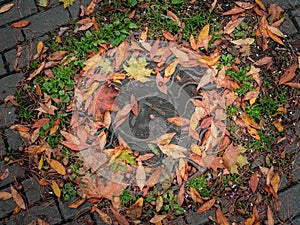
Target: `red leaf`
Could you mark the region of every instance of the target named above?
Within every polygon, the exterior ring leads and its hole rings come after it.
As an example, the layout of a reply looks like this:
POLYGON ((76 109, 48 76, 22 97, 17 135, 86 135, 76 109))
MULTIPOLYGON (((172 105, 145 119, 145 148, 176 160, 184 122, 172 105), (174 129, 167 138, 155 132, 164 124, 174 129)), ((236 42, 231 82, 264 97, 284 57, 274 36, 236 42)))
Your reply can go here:
POLYGON ((95 112, 97 114, 101 114, 105 112, 107 110, 111 110, 113 109, 114 99, 118 94, 119 92, 117 89, 112 86, 110 86, 107 84, 100 86, 100 88, 98 92, 97 90, 97 94, 94 98, 94 102, 95 112))
POLYGON ((177 202, 179 206, 182 206, 183 203, 185 198, 185 194, 184 196, 185 192, 184 185, 182 185, 178 193, 178 197, 177 202))
POLYGON ((292 65, 294 66, 290 66, 280 78, 279 84, 284 84, 290 81, 294 78, 295 74, 296 71, 298 66, 296 65, 292 65))
POLYGON ((253 193, 257 190, 258 184, 258 180, 259 182, 258 177, 256 172, 252 174, 250 178, 249 185, 253 193))
POLYGON ((216 212, 216 216, 217 222, 219 225, 229 225, 227 218, 224 216, 220 208, 217 208, 216 212))
POLYGON ((41 128, 42 127, 50 121, 50 119, 48 118, 41 118, 43 119, 36 120, 32 127, 33 128, 41 128))
POLYGON ((198 214, 200 214, 207 211, 211 209, 214 204, 216 200, 216 197, 214 197, 210 200, 205 202, 197 211, 198 214))
POLYGON ((30 21, 26 20, 23 20, 16 22, 10 25, 14 28, 22 28, 28 26, 30 23, 30 21))

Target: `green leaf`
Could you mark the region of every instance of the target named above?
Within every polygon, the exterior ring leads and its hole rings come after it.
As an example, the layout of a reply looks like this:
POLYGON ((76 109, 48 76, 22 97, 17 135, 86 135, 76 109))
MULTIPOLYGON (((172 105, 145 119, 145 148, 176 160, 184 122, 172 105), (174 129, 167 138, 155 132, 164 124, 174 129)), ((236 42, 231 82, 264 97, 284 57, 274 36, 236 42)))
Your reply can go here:
POLYGON ((129 26, 130 29, 137 29, 139 27, 134 23, 130 23, 129 26))
POLYGON ((117 160, 122 161, 124 161, 130 165, 134 165, 135 163, 135 158, 132 154, 131 156, 131 151, 129 150, 124 150, 117 158, 117 160))
POLYGON ((73 5, 74 1, 75 0, 59 0, 59 2, 63 2, 64 6, 65 9, 70 6, 73 5))
POLYGON ((42 7, 47 7, 49 4, 49 0, 39 0, 39 1, 38 5, 42 7))

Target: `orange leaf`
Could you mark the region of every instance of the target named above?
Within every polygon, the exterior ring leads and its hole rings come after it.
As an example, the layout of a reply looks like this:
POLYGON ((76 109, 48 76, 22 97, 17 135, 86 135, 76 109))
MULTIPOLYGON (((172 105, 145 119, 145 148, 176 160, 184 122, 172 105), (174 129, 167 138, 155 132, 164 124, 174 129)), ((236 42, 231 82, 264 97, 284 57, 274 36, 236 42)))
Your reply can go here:
POLYGON ((42 186, 46 186, 50 184, 45 178, 43 178, 39 180, 39 184, 42 186))
POLYGON ((274 225, 274 220, 272 211, 269 205, 267 207, 267 217, 268 225, 274 225))
POLYGON ((157 224, 167 217, 169 215, 155 215, 150 221, 150 223, 157 224))
POLYGON ((28 132, 30 129, 27 127, 23 125, 19 124, 15 124, 11 126, 10 129, 12 129, 16 130, 20 132, 28 132))
POLYGON ((253 120, 255 119, 253 119, 244 112, 242 112, 241 115, 241 119, 246 123, 252 127, 256 129, 260 129, 260 126, 253 120))
POLYGON ((50 119, 48 118, 41 118, 43 119, 36 120, 32 127, 33 128, 40 128, 44 126, 44 125, 50 121, 50 119))
POLYGON ((268 35, 268 36, 276 42, 282 45, 284 45, 284 44, 280 38, 274 34, 268 29, 266 30, 268 35))
POLYGON ((168 118, 167 121, 177 126, 188 126, 190 124, 190 120, 185 118, 177 117, 171 117, 173 118, 168 118))
POLYGON ((223 16, 230 15, 239 14, 245 11, 245 9, 238 7, 234 7, 234 8, 227 11, 222 14, 223 16))
POLYGON ((68 207, 71 208, 76 209, 77 208, 85 202, 86 202, 86 199, 82 198, 82 199, 77 200, 71 203, 68 207))
POLYGON ((249 185, 253 193, 257 190, 259 178, 258 180, 258 177, 256 172, 252 174, 250 178, 249 185))
POLYGON ((190 36, 190 43, 191 47, 193 50, 197 50, 197 45, 194 37, 192 33, 190 36))
POLYGON ((37 83, 35 84, 36 88, 36 91, 39 96, 42 96, 42 92, 39 84, 37 83))
POLYGON ((30 23, 30 21, 26 20, 23 20, 16 22, 10 25, 14 28, 22 28, 28 26, 30 23))
POLYGON ((57 181, 52 180, 52 186, 51 186, 54 193, 59 199, 61 195, 61 191, 57 183, 55 182, 57 181))
POLYGON ((200 214, 207 211, 211 209, 214 204, 216 200, 216 197, 213 197, 211 200, 207 201, 202 205, 201 206, 197 211, 198 214, 200 214))
POLYGON ((273 124, 279 132, 283 132, 284 128, 281 123, 279 119, 276 119, 276 120, 272 122, 272 126, 273 124))
POLYGON ((165 77, 167 78, 172 76, 175 71, 176 68, 178 64, 178 60, 174 60, 174 62, 173 62, 167 66, 165 70, 164 77, 165 77))
POLYGON ((249 128, 248 130, 247 128, 247 131, 254 139, 259 140, 260 140, 260 137, 257 130, 253 128, 249 128))
POLYGON ((0 200, 4 200, 5 201, 11 198, 12 198, 12 194, 8 192, 0 192, 0 200))
POLYGON ((229 225, 227 218, 224 216, 220 208, 217 208, 216 212, 216 216, 217 222, 219 225, 229 225))
POLYGON ((3 5, 0 9, 0 14, 6 12, 10 10, 14 5, 13 3, 8 3, 10 4, 3 5))
POLYGON ((161 31, 163 35, 167 40, 171 41, 175 41, 175 38, 170 32, 163 30, 161 31))
POLYGON ((279 84, 284 84, 290 81, 294 78, 296 70, 297 70, 297 65, 292 65, 294 66, 290 66, 284 73, 280 78, 279 84))
POLYGON ((275 192, 276 194, 278 190, 279 189, 280 177, 278 173, 275 173, 275 174, 271 180, 271 184, 275 192))
POLYGON ((265 11, 266 11, 266 9, 264 5, 261 1, 262 0, 255 0, 256 4, 262 9, 265 11))
POLYGON ((179 192, 178 193, 178 197, 177 202, 179 206, 182 206, 183 203, 185 198, 185 191, 184 186, 183 184, 180 188, 179 192))
POLYGON ((59 161, 55 160, 50 160, 49 165, 59 174, 64 175, 66 174, 66 170, 65 168, 59 161))
POLYGON ((288 82, 286 83, 285 84, 285 85, 290 86, 290 87, 300 89, 300 83, 288 82))
POLYGON ((25 209, 26 208, 25 203, 22 197, 12 185, 10 185, 10 188, 11 194, 13 198, 13 199, 19 208, 20 207, 21 209, 25 209))
POLYGON ((203 201, 200 195, 197 191, 197 190, 191 187, 190 186, 190 191, 189 189, 191 197, 194 202, 198 203, 202 203, 203 201))

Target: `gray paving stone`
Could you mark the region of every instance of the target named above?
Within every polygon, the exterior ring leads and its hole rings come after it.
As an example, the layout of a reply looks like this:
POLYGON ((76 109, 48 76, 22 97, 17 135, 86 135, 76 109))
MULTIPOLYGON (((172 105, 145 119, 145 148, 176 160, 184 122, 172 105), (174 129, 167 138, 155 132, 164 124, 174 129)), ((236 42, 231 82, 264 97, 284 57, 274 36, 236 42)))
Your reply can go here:
POLYGON ((297 4, 297 1, 293 0, 287 0, 283 1, 279 0, 262 0, 262 2, 266 5, 264 6, 268 6, 268 4, 277 4, 285 9, 289 9, 291 5, 294 6, 297 4))
POLYGON ((24 29, 26 37, 28 40, 41 36, 47 32, 55 29, 62 25, 68 23, 69 19, 68 11, 64 9, 61 5, 58 5, 58 6, 47 11, 42 12, 34 15, 30 17, 31 23, 24 29))
POLYGON ((98 214, 95 212, 94 214, 93 212, 94 223, 97 225, 104 225, 107 223, 105 223, 100 219, 98 214))
POLYGON ((92 219, 90 215, 88 214, 89 215, 84 215, 79 218, 75 220, 69 221, 71 222, 64 223, 64 225, 84 225, 91 224, 96 225, 92 223, 92 219))
MULTIPOLYGON (((0 203, 0 218, 2 218, 13 212, 13 211, 16 206, 16 205, 12 198, 10 199, 9 199, 5 201, 1 200, 0 203)), ((6 188, 1 190, 1 191, 5 192, 9 192, 10 194, 10 188, 6 188)))
POLYGON ((0 127, 7 127, 13 125, 16 120, 15 109, 10 103, 5 106, 4 104, 0 105, 0 127))
POLYGON ((297 33, 297 30, 295 26, 288 15, 287 15, 285 20, 280 27, 280 29, 284 34, 289 36, 289 35, 297 33))
POLYGON ((0 29, 1 38, 0 43, 0 52, 5 51, 3 50, 11 48, 13 47, 17 44, 22 43, 20 42, 24 41, 24 38, 22 34, 20 29, 13 28, 9 26, 6 26, 0 29))
POLYGON ((298 181, 299 183, 300 181, 300 154, 298 153, 295 160, 293 168, 293 173, 296 178, 298 181))
MULTIPOLYGON (((67 204, 71 204, 69 203, 64 203, 61 201, 59 201, 59 207, 62 213, 64 219, 67 220, 72 219, 81 211, 90 211, 92 204, 88 202, 86 202, 82 205, 80 206, 76 209, 69 208, 67 204)), ((72 199, 70 202, 73 201, 72 199)))
POLYGON ((210 220, 207 218, 211 215, 214 216, 215 214, 215 210, 211 210, 206 212, 205 212, 201 214, 197 214, 196 212, 190 212, 186 213, 186 220, 189 225, 203 225, 209 222, 210 220))
POLYGON ((4 187, 9 185, 10 183, 14 182, 16 178, 25 178, 25 172, 23 168, 19 165, 16 163, 9 165, 6 164, 2 161, 0 161, 0 174, 2 175, 3 171, 4 172, 7 168, 9 172, 9 176, 0 182, 0 189, 4 187))
POLYGON ((18 85, 21 80, 23 76, 23 74, 21 73, 17 73, 9 76, 5 77, 1 79, 0 80, 0 101, 2 101, 9 95, 15 95, 16 90, 16 86, 18 85))
POLYGON ((290 188, 283 192, 279 194, 279 197, 281 201, 281 210, 278 214, 279 218, 284 221, 299 214, 300 214, 299 201, 300 203, 300 184, 299 184, 295 186, 291 188, 290 188))
POLYGON ((298 8, 299 9, 292 10, 291 13, 294 17, 299 26, 300 26, 300 9, 298 8))
POLYGON ((18 132, 14 130, 8 129, 6 129, 5 132, 5 136, 6 136, 9 147, 12 151, 13 151, 20 149, 18 148, 22 146, 23 142, 18 132))
POLYGON ((31 179, 27 179, 24 181, 22 183, 24 190, 25 193, 29 204, 31 205, 36 202, 40 200, 41 199, 40 186, 38 182, 33 178, 29 178, 31 179))
POLYGON ((30 15, 37 12, 37 8, 36 8, 34 0, 24 0, 20 1, 14 1, 15 5, 8 11, 0 15, 0 26, 1 26, 8 23, 21 19, 30 15))
POLYGON ((5 145, 3 140, 1 136, 0 138, 0 160, 3 159, 4 156, 6 156, 5 145))
POLYGON ((0 58, 1 56, 0 61, 0 76, 6 74, 7 72, 4 66, 5 66, 5 65, 3 61, 1 55, 0 58))
MULTIPOLYGON (((38 38, 32 41, 29 41, 29 43, 19 46, 22 48, 22 53, 18 60, 18 68, 22 68, 26 66, 29 66, 32 59, 35 54, 36 54, 37 50, 37 45, 39 41, 43 41, 49 38, 47 37, 49 36, 45 35, 43 36, 38 38)), ((4 54, 6 60, 9 66, 10 71, 14 71, 14 65, 16 58, 17 49, 15 48, 14 48, 4 54)))

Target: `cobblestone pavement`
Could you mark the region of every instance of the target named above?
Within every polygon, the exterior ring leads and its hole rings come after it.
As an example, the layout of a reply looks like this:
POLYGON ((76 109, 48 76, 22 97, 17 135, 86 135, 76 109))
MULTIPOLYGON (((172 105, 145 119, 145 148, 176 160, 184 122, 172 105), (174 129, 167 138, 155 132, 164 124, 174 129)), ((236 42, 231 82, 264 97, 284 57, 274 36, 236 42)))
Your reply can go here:
MULTIPOLYGON (((79 12, 81 4, 88 5, 89 1, 83 2, 75 1, 74 5, 65 11, 61 4, 57 4, 58 1, 51 1, 50 7, 46 9, 38 6, 36 0, 14 0, 15 6, 8 12, 0 14, 0 127, 0 176, 7 168, 9 172, 9 177, 0 182, 0 191, 6 191, 10 192, 9 187, 11 183, 19 184, 19 189, 26 202, 27 209, 22 211, 16 215, 12 215, 16 205, 12 199, 5 201, 0 201, 0 224, 10 225, 14 224, 23 225, 28 224, 33 220, 39 218, 45 219, 50 224, 103 224, 96 214, 89 214, 90 204, 86 203, 77 209, 69 209, 66 204, 58 200, 53 201, 48 189, 44 189, 40 187, 35 178, 30 175, 18 164, 6 165, 2 160, 10 151, 14 151, 21 147, 22 142, 18 134, 10 130, 9 127, 16 122, 15 108, 9 103, 4 105, 4 100, 6 96, 14 94, 19 81, 23 78, 23 74, 14 70, 14 62, 17 51, 17 46, 21 46, 23 53, 19 60, 19 68, 29 65, 29 60, 35 52, 38 41, 48 39, 47 32, 48 32, 67 24, 70 20, 76 18, 79 12), (10 24, 23 19, 31 20, 31 24, 25 28, 21 29, 13 29, 10 24)), ((282 201, 282 211, 278 214, 284 224, 300 224, 300 209, 299 205, 300 199, 300 168, 299 170, 300 159, 299 154, 294 161, 294 182, 287 182, 284 177, 281 183, 279 195, 282 201)), ((262 0, 266 4, 277 3, 287 10, 287 19, 280 29, 289 36, 288 43, 299 50, 300 44, 300 0, 262 0)), ((183 224, 200 225, 209 224, 208 215, 214 215, 213 210, 200 215, 193 213, 187 213, 186 216, 177 220, 176 224, 183 224)), ((298 135, 297 139, 300 139, 300 122, 297 123, 296 128, 298 135)), ((296 141, 288 151, 292 152, 297 150, 296 141)), ((5 4, 11 2, 10 0, 0 0, 0 7, 5 4)), ((300 109, 294 116, 300 117, 300 109)))

